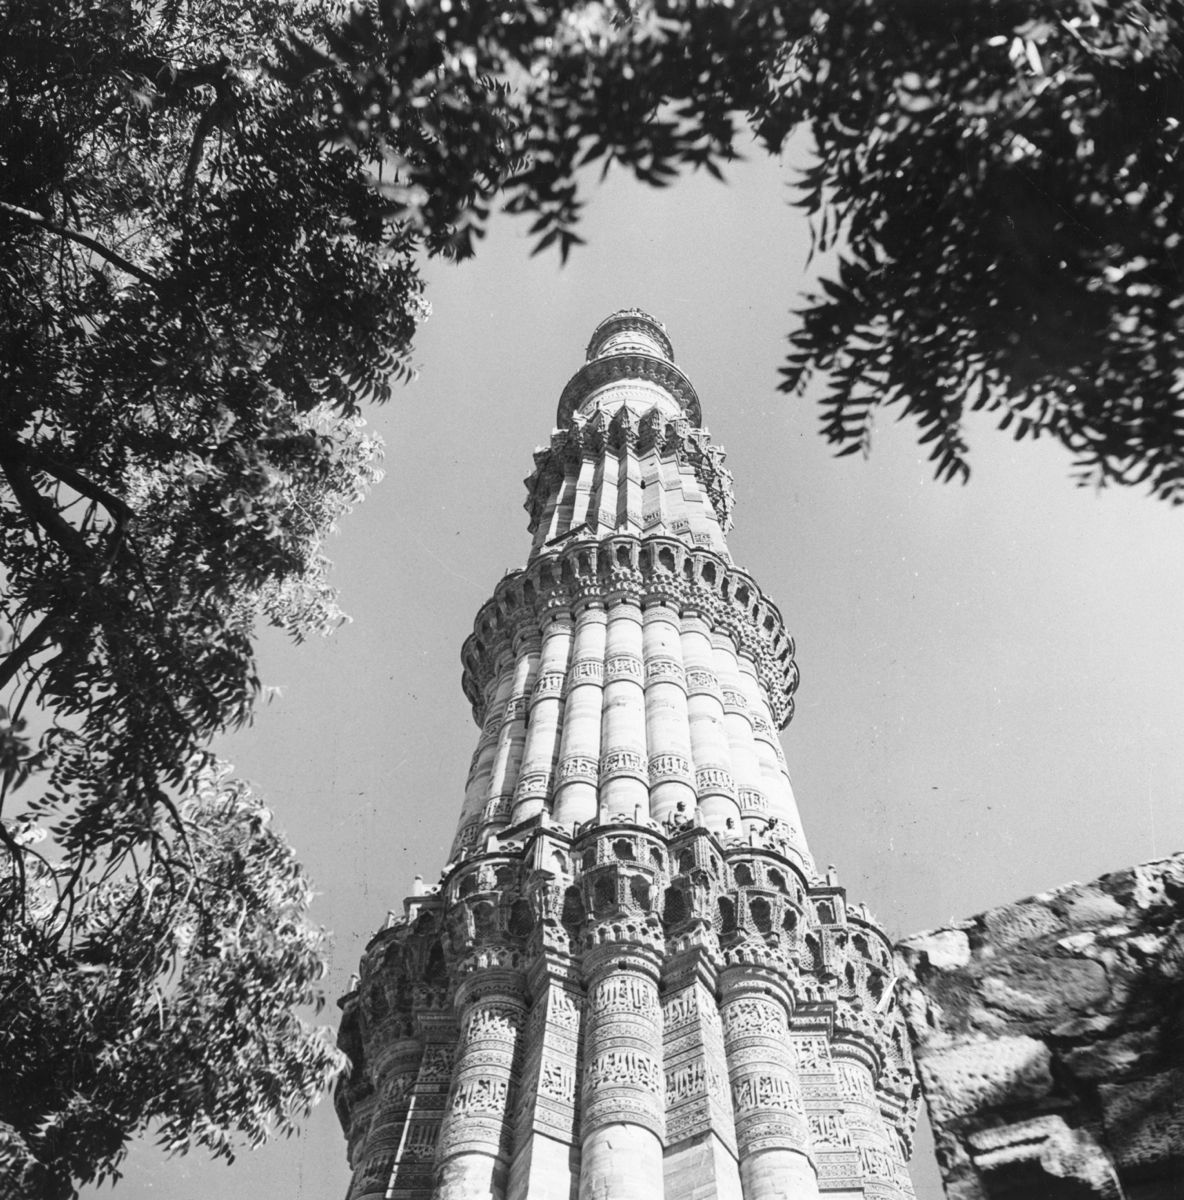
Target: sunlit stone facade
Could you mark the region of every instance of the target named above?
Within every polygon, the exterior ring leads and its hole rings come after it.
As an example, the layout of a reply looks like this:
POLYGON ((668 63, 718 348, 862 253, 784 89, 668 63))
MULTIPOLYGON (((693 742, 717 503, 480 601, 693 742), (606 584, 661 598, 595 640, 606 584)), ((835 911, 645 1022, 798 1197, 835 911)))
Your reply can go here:
POLYGON ((500 581, 463 649, 464 687, 480 730, 451 852, 439 883, 406 900, 405 913, 369 942, 356 989, 344 998, 341 1043, 354 1064, 336 1097, 353 1173, 349 1200, 811 1200, 822 1195, 892 1200, 913 1195, 906 1171, 917 1088, 893 985, 891 948, 882 931, 810 857, 777 732, 793 715, 794 648, 778 609, 727 553, 732 479, 703 427, 696 390, 678 368, 662 325, 630 309, 604 320, 559 401, 558 425, 527 483, 532 547, 527 566, 500 581))

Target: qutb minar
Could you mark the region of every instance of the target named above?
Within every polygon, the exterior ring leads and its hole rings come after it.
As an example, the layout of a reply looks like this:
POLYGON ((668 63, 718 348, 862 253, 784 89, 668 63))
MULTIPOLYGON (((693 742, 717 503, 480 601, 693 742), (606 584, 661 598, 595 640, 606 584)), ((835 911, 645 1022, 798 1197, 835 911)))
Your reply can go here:
POLYGON ((480 729, 451 854, 437 887, 422 888, 367 946, 357 986, 344 1000, 340 1042, 354 1065, 336 1097, 353 1170, 349 1200, 793 1200, 912 1197, 906 1169, 917 1093, 905 1028, 894 997, 891 945, 863 906, 849 903, 832 870, 819 875, 807 846, 777 733, 791 719, 797 670, 781 613, 728 554, 732 479, 702 425, 698 395, 675 361, 663 325, 636 309, 605 319, 559 401, 557 427, 527 482, 532 546, 527 565, 499 582, 463 649, 463 685, 480 729))

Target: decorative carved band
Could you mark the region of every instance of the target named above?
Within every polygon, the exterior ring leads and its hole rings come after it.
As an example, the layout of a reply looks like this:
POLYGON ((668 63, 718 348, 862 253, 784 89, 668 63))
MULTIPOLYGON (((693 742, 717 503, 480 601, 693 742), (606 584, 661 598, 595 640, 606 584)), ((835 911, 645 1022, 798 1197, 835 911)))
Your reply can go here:
POLYGON ((655 682, 668 682, 673 683, 685 689, 686 685, 685 671, 681 663, 672 657, 664 656, 651 656, 646 659, 645 666, 645 680, 647 684, 655 682))
POLYGON ((688 695, 708 695, 722 700, 718 680, 714 672, 701 668, 687 668, 686 677, 688 695))
POLYGON ((643 661, 639 656, 632 654, 614 654, 606 660, 604 669, 606 683, 624 679, 640 683, 644 675, 643 661))
POLYGON ((594 783, 598 780, 599 766, 597 760, 582 756, 571 756, 560 760, 557 771, 557 779, 560 784, 574 780, 586 780, 594 783))
POLYGON ((578 408, 593 390, 622 379, 640 379, 655 383, 670 395, 680 406, 691 424, 698 427, 702 419, 698 397, 693 386, 682 371, 670 362, 647 354, 612 354, 587 362, 572 378, 561 393, 556 420, 557 426, 565 427, 572 421, 578 408))
POLYGON ((734 779, 728 771, 722 768, 709 766, 697 769, 695 773, 695 783, 697 792, 701 795, 714 794, 721 794, 731 797, 735 797, 736 791, 734 779))
POLYGON ((557 697, 562 695, 567 676, 567 672, 563 670, 550 670, 540 673, 536 680, 533 692, 533 700, 539 700, 544 698, 557 697))
POLYGON ((648 765, 645 755, 626 749, 613 749, 601 757, 599 767, 600 780, 604 781, 618 777, 632 777, 648 782, 648 765))
POLYGON ((678 754, 665 753, 650 757, 649 763, 649 781, 653 783, 672 778, 689 782, 693 779, 690 760, 678 754))
MULTIPOLYGON (((462 650, 464 689, 479 723, 487 716, 492 726, 495 712, 484 713, 485 691, 520 624, 535 621, 551 604, 574 605, 583 597, 591 601, 615 596, 640 606, 657 603, 700 615, 713 634, 729 637, 737 652, 752 662, 779 729, 791 719, 797 678, 793 644, 778 609, 760 591, 751 578, 711 551, 692 549, 676 538, 640 538, 615 536, 594 544, 580 543, 558 552, 538 557, 524 570, 507 575, 478 614, 474 631, 462 650)), ((567 689, 583 683, 602 683, 606 677, 604 659, 585 657, 574 660, 568 668, 567 689)), ((754 731, 776 746, 771 725, 757 712, 751 712, 754 731)), ((717 697, 722 694, 710 671, 698 671, 697 684, 717 697)), ((636 677, 622 661, 618 677, 636 677)), ((675 666, 657 667, 653 668, 679 678, 675 666)), ((613 655, 615 660, 638 661, 632 656, 613 655)))
POLYGON ((769 801, 765 794, 758 790, 749 788, 739 788, 737 798, 743 815, 763 816, 768 813, 769 807, 769 801))

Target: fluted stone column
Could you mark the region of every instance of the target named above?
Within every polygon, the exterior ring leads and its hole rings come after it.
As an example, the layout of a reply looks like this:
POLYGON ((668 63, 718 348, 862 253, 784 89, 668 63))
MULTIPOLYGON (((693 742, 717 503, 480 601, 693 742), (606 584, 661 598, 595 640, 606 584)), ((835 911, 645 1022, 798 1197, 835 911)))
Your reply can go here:
POLYGON ((696 790, 706 826, 719 834, 732 827, 738 831, 740 812, 736 801, 730 749, 724 723, 724 707, 715 670, 710 628, 702 617, 689 612, 681 620, 681 640, 687 685, 689 722, 696 790))
POLYGON ((818 1179, 811 1159, 808 1131, 799 1083, 789 1045, 788 1018, 790 1000, 784 984, 776 974, 762 967, 727 967, 722 975, 720 1006, 736 1122, 736 1132, 744 1200, 817 1200, 818 1179))
POLYGON ((770 715, 769 704, 762 692, 754 664, 744 656, 739 656, 740 682, 748 700, 749 714, 768 807, 768 817, 777 820, 788 837, 789 845, 800 864, 809 872, 813 870, 813 862, 806 845, 798 809, 787 772, 784 768, 784 759, 770 715))
POLYGON ((754 736, 747 697, 734 645, 727 635, 714 635, 712 639, 714 665, 720 686, 725 725, 736 788, 737 802, 746 828, 761 830, 768 824, 769 804, 754 736))
POLYGON ((901 1194, 897 1184, 897 1166, 896 1155, 883 1121, 875 1088, 875 1060, 871 1049, 855 1041, 837 1040, 832 1048, 840 1098, 852 1142, 852 1148, 858 1156, 858 1173, 864 1184, 865 1200, 900 1200, 901 1194))
POLYGON ((623 599, 609 606, 606 635, 601 743, 599 808, 602 816, 649 811, 648 770, 646 758, 643 641, 640 607, 623 599))
POLYGON ((502 723, 513 685, 513 675, 507 659, 499 671, 495 672, 486 689, 487 701, 483 717, 482 730, 469 772, 462 809, 450 857, 454 859, 477 844, 489 796, 490 784, 502 723))
POLYGON ((423 1051, 423 1043, 408 1030, 406 1035, 385 1043, 385 1052, 375 1065, 375 1085, 376 1099, 369 1131, 349 1191, 349 1200, 369 1200, 386 1197, 391 1182, 408 1112, 411 1092, 423 1051))
POLYGON ((481 839, 509 824, 526 734, 526 720, 539 659, 539 643, 537 629, 527 627, 517 631, 514 638, 514 660, 511 693, 506 705, 490 780, 489 797, 485 810, 481 839))
POLYGON ((457 991, 460 1033, 448 1103, 439 1136, 437 1182, 432 1200, 505 1200, 512 1126, 509 1117, 516 1081, 516 1061, 519 1033, 526 1010, 523 980, 517 972, 486 969, 472 974, 462 981, 457 991))
POLYGON ((663 1194, 664 1083, 661 1059, 662 1024, 658 990, 659 958, 654 952, 609 942, 584 953, 584 968, 588 982, 582 1084, 582 1131, 579 1200, 653 1200, 663 1194))
POLYGON ((601 744, 601 726, 607 617, 601 603, 587 601, 575 608, 575 633, 568 673, 564 721, 556 777, 553 817, 558 824, 574 826, 595 816, 597 811, 597 789, 601 744))
POLYGON ((841 1094, 836 1065, 831 1055, 829 1019, 823 1018, 811 1023, 796 1022, 791 1041, 806 1108, 812 1148, 820 1182, 828 1190, 848 1191, 862 1188, 858 1157, 841 1094))
POLYGON ((560 725, 563 708, 563 693, 572 638, 572 620, 567 611, 550 614, 542 631, 542 646, 529 707, 529 721, 515 793, 511 824, 517 824, 543 811, 552 783, 553 768, 557 752, 560 725))
POLYGON ((434 1167, 439 1135, 448 1100, 457 1036, 456 1016, 445 1002, 445 989, 426 989, 428 1002, 416 1012, 416 1025, 424 1048, 410 1097, 407 1119, 403 1128, 397 1164, 386 1195, 387 1200, 430 1200, 434 1184, 434 1167))
POLYGON ((645 671, 645 724, 650 783, 649 796, 649 815, 658 822, 667 820, 677 811, 680 801, 688 814, 693 811, 696 801, 692 768, 689 721, 678 612, 671 604, 654 604, 645 609, 643 619, 643 644, 645 671))

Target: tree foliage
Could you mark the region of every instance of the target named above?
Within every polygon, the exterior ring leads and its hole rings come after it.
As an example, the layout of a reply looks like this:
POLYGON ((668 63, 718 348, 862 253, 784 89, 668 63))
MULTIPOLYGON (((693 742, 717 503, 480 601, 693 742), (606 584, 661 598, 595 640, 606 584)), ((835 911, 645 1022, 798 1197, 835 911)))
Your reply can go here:
POLYGON ((113 1174, 129 1131, 154 1124, 162 1144, 174 1150, 202 1144, 218 1156, 231 1157, 235 1137, 254 1145, 273 1131, 289 1132, 337 1069, 339 1055, 324 1038, 304 1027, 294 1012, 301 1005, 321 1003, 317 984, 323 971, 323 934, 305 921, 310 887, 286 842, 270 827, 270 814, 245 787, 204 768, 181 804, 175 835, 186 843, 171 858, 157 852, 134 869, 80 891, 72 911, 70 944, 55 936, 61 895, 53 870, 34 865, 18 926, 3 939, 0 969, 15 985, 6 997, 0 1039, 5 1085, 0 1091, 0 1190, 7 1196, 70 1196, 76 1184, 113 1174))
POLYGON ((249 635, 257 615, 301 634, 336 619, 319 549, 322 536, 372 479, 374 448, 355 420, 360 400, 385 396, 415 324, 418 290, 409 262, 388 247, 380 201, 358 155, 325 147, 315 122, 317 96, 279 86, 264 71, 270 39, 297 16, 297 6, 209 3, 158 6, 63 1, 9 9, 1 43, 6 115, 0 147, 0 373, 6 400, 0 419, 0 466, 6 486, 0 512, 0 551, 8 574, 1 614, 15 640, 0 679, 22 678, 55 723, 33 762, 47 777, 37 808, 51 815, 58 844, 68 856, 157 835, 160 811, 211 734, 246 717, 255 688, 249 635))
POLYGON ((268 73, 275 37, 295 29, 314 37, 331 14, 331 5, 239 0, 53 0, 0 7, 0 556, 5 575, 0 617, 10 645, 0 672, 7 702, 1 713, 0 1057, 13 1172, 21 1155, 53 1191, 115 1168, 127 1137, 152 1118, 173 1147, 196 1141, 226 1152, 222 1128, 257 1138, 269 1122, 281 1125, 318 1093, 333 1055, 283 1008, 308 999, 320 945, 296 917, 307 891, 286 851, 262 834, 232 853, 246 800, 217 804, 191 799, 210 765, 209 738, 247 719, 257 690, 252 635, 261 620, 303 637, 340 620, 320 545, 374 478, 378 447, 359 421, 361 403, 386 397, 400 374, 422 306, 410 241, 391 226, 368 159, 322 137, 323 82, 293 88, 268 73), (41 845, 24 835, 31 820, 51 833, 41 845), (192 925, 196 950, 176 939, 192 925))
POLYGON ((1184 117, 1184 26, 1178 6, 1150 0, 844 0, 817 6, 758 2, 704 5, 685 0, 573 5, 374 0, 317 49, 298 41, 289 56, 291 78, 343 67, 348 71, 332 124, 345 137, 405 143, 408 128, 418 132, 409 152, 390 149, 406 218, 430 217, 468 251, 497 195, 509 211, 531 213, 539 249, 555 243, 564 256, 576 241, 585 163, 621 164, 644 182, 663 187, 686 168, 720 169, 752 137, 775 154, 794 130, 809 130, 818 152, 800 180, 799 201, 814 218, 818 246, 839 249, 839 266, 798 312, 783 389, 799 392, 818 371, 827 376, 822 431, 844 454, 868 448, 875 410, 892 404, 919 423, 940 477, 969 475, 961 418, 968 409, 986 408, 1016 437, 1052 434, 1072 450, 1083 482, 1141 484, 1176 503, 1184 498, 1184 417, 1181 413, 1181 121, 1184 117), (442 173, 462 186, 433 190, 442 173))
POLYGON ((803 311, 785 383, 799 389, 819 367, 830 374, 824 416, 826 437, 849 450, 867 446, 875 408, 893 403, 919 423, 941 476, 967 475, 961 415, 986 408, 1017 438, 1049 433, 1072 450, 1082 482, 1140 484, 1174 503, 1184 502, 1184 148, 1184 17, 1178 5, 1128 0, 1012 0, 984 5, 885 4, 848 0, 831 6, 801 50, 800 73, 765 131, 775 137, 789 124, 808 120, 817 145, 817 162, 806 172, 804 204, 819 217, 824 240, 840 245, 839 271, 803 311))

